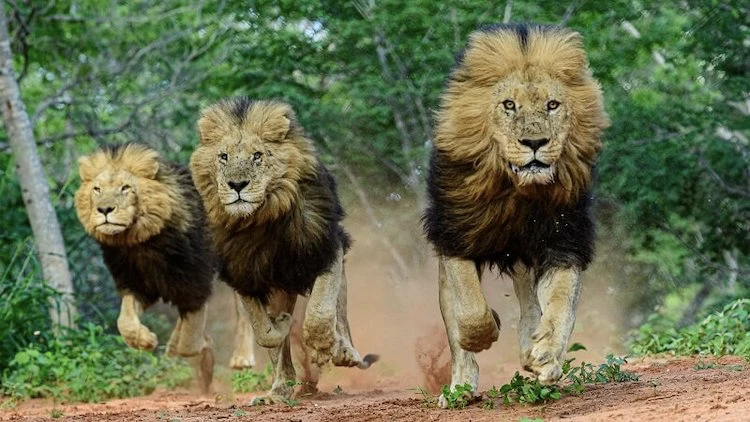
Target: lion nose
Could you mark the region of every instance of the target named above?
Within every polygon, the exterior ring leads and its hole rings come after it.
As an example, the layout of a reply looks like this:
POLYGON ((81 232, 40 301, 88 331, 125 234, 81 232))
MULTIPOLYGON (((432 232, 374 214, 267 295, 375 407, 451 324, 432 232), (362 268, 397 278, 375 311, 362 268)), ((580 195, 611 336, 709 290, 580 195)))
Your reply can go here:
POLYGON ((102 214, 105 216, 106 216, 116 208, 113 207, 98 207, 97 210, 102 214))
POLYGON ((550 142, 548 138, 542 138, 540 139, 524 139, 520 140, 520 143, 530 148, 535 152, 540 148, 550 142))
POLYGON ((238 182, 230 181, 226 183, 229 185, 230 189, 231 188, 237 192, 239 193, 242 189, 249 185, 249 181, 242 181, 238 182))

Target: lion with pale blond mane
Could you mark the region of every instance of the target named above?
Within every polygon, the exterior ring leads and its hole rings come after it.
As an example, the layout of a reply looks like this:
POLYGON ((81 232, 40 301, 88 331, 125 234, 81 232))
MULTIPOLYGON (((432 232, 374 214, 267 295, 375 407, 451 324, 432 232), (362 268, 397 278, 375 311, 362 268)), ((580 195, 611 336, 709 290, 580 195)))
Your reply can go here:
POLYGON ((292 109, 288 104, 272 101, 255 101, 243 97, 223 100, 203 110, 198 123, 200 143, 191 157, 191 171, 206 208, 214 242, 221 261, 221 275, 242 297, 259 344, 270 349, 271 360, 276 367, 273 385, 267 395, 259 399, 259 403, 279 403, 293 396, 296 373, 292 364, 289 338, 291 319, 298 294, 310 295, 303 324, 303 339, 314 363, 321 366, 330 361, 339 366, 369 367, 377 358, 374 354, 362 357, 353 346, 346 311, 346 281, 342 260, 350 244, 350 238, 341 225, 344 213, 339 203, 334 180, 317 156, 312 141, 305 137, 292 109))
MULTIPOLYGON (((200 383, 203 390, 207 391, 211 383, 214 361, 211 340, 205 332, 206 307, 217 272, 216 258, 210 246, 203 208, 187 169, 163 160, 155 150, 141 144, 127 144, 105 148, 79 159, 80 186, 75 196, 76 212, 83 227, 100 245, 105 263, 112 275, 122 300, 117 326, 126 344, 136 349, 153 350, 158 344, 157 336, 141 323, 140 316, 146 308, 160 299, 175 306, 179 312, 179 318, 167 344, 166 354, 186 357, 199 356, 200 383)), ((254 365, 253 342, 248 319, 244 311, 239 313, 235 336, 235 350, 230 365, 237 368, 254 365)))
MULTIPOLYGON (((555 383, 561 376, 568 340, 573 328, 580 289, 580 276, 593 257, 594 226, 590 212, 591 170, 601 147, 600 136, 610 123, 603 107, 600 86, 592 77, 579 33, 558 27, 515 25, 496 25, 472 33, 449 78, 438 109, 428 181, 429 205, 423 218, 426 235, 439 254, 439 297, 452 357, 452 386, 470 384, 476 392, 479 370, 473 353, 488 349, 499 336, 500 318, 487 304, 480 285, 482 270, 489 266, 511 275, 520 305, 519 335, 521 364, 545 384, 555 383)), ((448 405, 445 398, 441 396, 440 405, 448 405)))

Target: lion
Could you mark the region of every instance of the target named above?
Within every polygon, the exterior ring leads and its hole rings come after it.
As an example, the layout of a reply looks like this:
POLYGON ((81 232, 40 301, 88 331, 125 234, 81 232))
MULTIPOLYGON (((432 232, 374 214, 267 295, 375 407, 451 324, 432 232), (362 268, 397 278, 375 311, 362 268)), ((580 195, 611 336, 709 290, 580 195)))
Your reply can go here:
MULTIPOLYGON (((210 246, 203 207, 187 169, 163 160, 156 151, 144 145, 132 143, 104 148, 79 159, 80 186, 75 195, 75 206, 78 217, 86 232, 99 243, 105 263, 111 273, 122 299, 117 327, 126 344, 134 349, 153 350, 158 344, 157 336, 140 322, 140 316, 146 308, 160 299, 173 304, 179 310, 179 318, 166 347, 166 354, 189 357, 200 355, 200 386, 206 393, 211 383, 213 368, 213 350, 210 337, 205 333, 206 307, 218 269, 216 257, 210 246)), ((237 368, 255 365, 252 334, 246 314, 243 309, 239 314, 235 332, 235 350, 229 366, 237 368)))
MULTIPOLYGON (((500 320, 488 305, 480 287, 481 272, 488 266, 511 276, 520 306, 520 359, 524 368, 534 373, 542 384, 554 384, 561 376, 566 348, 575 320, 575 313, 580 291, 580 276, 592 259, 594 235, 590 190, 593 166, 601 147, 600 135, 610 124, 604 108, 600 86, 591 74, 580 34, 564 28, 530 25, 497 25, 474 31, 449 77, 437 113, 427 184, 429 203, 423 215, 424 233, 439 255, 439 303, 448 336, 452 359, 452 386, 470 384, 476 392, 479 370, 473 353, 487 349, 499 338, 500 320)), ((441 397, 440 405, 447 406, 446 397, 441 397)))
POLYGON ((259 345, 268 348, 275 371, 274 381, 268 394, 255 403, 279 403, 293 396, 296 373, 292 364, 289 338, 291 318, 298 295, 309 295, 303 326, 303 342, 310 352, 311 360, 320 367, 330 361, 337 366, 367 368, 377 359, 376 355, 361 356, 353 346, 346 311, 347 292, 343 258, 350 246, 350 237, 341 224, 344 214, 338 198, 334 179, 319 159, 311 140, 305 137, 290 104, 274 101, 253 101, 245 97, 224 99, 202 110, 198 123, 200 141, 191 157, 190 166, 196 186, 203 200, 221 264, 221 277, 239 293, 247 310, 259 345))

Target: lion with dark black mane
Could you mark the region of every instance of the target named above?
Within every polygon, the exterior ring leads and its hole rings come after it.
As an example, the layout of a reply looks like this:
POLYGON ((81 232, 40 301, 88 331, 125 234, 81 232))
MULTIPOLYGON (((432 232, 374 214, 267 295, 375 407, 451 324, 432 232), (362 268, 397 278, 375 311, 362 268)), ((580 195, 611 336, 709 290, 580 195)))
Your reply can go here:
MULTIPOLYGON (((122 300, 117 326, 126 344, 136 349, 153 350, 158 344, 157 336, 141 323, 140 316, 145 309, 160 299, 175 306, 179 312, 179 318, 166 347, 167 355, 200 356, 201 388, 208 391, 213 371, 213 354, 211 340, 205 332, 206 307, 218 269, 215 255, 211 249, 204 210, 187 169, 163 160, 155 150, 144 145, 132 143, 104 148, 79 160, 80 186, 75 196, 76 212, 83 227, 100 245, 105 263, 111 273, 122 300)), ((230 366, 239 367, 253 366, 252 333, 243 311, 237 324, 235 350, 230 366)))
POLYGON ((346 311, 346 282, 343 266, 343 258, 350 245, 350 238, 341 225, 344 213, 338 199, 334 180, 317 156, 312 141, 305 137, 292 109, 288 104, 272 101, 253 101, 243 97, 223 100, 203 110, 198 123, 200 143, 191 157, 191 170, 206 209, 216 248, 220 257, 222 278, 241 295, 260 345, 270 349, 272 361, 276 366, 274 382, 268 395, 260 402, 280 402, 291 397, 296 374, 291 359, 289 332, 297 295, 310 295, 303 325, 303 338, 315 364, 322 365, 331 360, 337 366, 369 367, 376 357, 372 355, 361 357, 352 344, 346 311))
POLYGON ((437 115, 428 180, 429 205, 423 218, 426 235, 439 254, 440 306, 448 335, 452 358, 452 386, 469 383, 476 391, 479 371, 473 353, 487 349, 498 338, 500 323, 496 313, 488 307, 480 286, 481 271, 488 265, 512 276, 521 311, 519 331, 522 366, 535 373, 543 384, 555 383, 560 377, 568 340, 574 325, 580 286, 580 276, 592 259, 594 237, 590 192, 592 168, 601 147, 600 136, 610 122, 603 108, 601 89, 590 73, 580 34, 560 27, 513 25, 495 25, 472 33, 448 80, 437 115))

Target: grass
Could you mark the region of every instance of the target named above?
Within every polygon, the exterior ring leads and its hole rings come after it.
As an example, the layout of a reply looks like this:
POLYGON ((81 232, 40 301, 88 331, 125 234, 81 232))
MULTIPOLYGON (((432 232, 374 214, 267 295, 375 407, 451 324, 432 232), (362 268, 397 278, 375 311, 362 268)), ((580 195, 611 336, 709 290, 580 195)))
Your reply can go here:
POLYGON ((89 324, 78 330, 69 330, 48 343, 34 344, 19 351, 10 362, 7 370, 2 377, 3 394, 20 399, 43 397, 51 397, 57 401, 74 402, 99 402, 109 399, 147 395, 158 387, 170 389, 187 384, 192 378, 192 369, 183 361, 132 349, 126 346, 120 337, 103 333, 103 327, 89 324))
POLYGON ((638 355, 667 353, 680 356, 701 355, 713 355, 718 356, 730 354, 743 356, 750 359, 750 299, 740 299, 726 305, 722 310, 711 314, 695 324, 679 329, 675 329, 672 324, 665 323, 664 318, 655 314, 633 334, 630 344, 632 351, 638 355))

